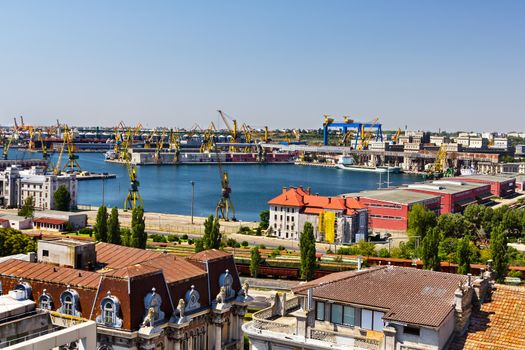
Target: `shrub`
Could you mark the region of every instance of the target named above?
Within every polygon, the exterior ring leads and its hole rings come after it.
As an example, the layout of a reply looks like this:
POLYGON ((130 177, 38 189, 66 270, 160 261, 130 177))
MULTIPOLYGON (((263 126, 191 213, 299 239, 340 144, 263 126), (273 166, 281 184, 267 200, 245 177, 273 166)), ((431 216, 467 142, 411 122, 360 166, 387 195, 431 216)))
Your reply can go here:
POLYGON ((250 244, 245 240, 241 242, 241 246, 244 247, 246 247, 250 244))
POLYGON ((286 250, 286 248, 284 246, 280 245, 276 248, 278 251, 286 250))
POLYGON ((188 235, 187 234, 183 234, 181 238, 184 240, 188 240, 188 235))
POLYGON ((517 270, 512 270, 506 275, 509 277, 517 278, 521 278, 522 276, 522 275, 521 271, 517 270))
POLYGON ((194 243, 194 240, 190 238, 187 240, 187 242, 190 246, 191 245, 194 243))
POLYGON ((167 238, 169 242, 179 242, 179 237, 176 235, 169 235, 167 238))
POLYGON ((261 244, 257 247, 260 249, 266 249, 266 246, 263 244, 261 244))

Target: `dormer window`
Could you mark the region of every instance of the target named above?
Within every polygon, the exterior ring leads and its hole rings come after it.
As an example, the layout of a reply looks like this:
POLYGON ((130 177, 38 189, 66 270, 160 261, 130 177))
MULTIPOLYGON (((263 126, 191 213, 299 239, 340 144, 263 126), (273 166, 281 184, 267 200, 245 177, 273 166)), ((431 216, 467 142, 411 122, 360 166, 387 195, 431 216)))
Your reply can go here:
POLYGON ((111 324, 113 320, 114 313, 113 304, 109 301, 105 303, 103 308, 104 316, 104 323, 107 324, 111 324))
POLYGON ((220 287, 225 287, 226 299, 229 299, 235 297, 235 292, 232 287, 233 283, 233 278, 230 273, 228 269, 227 268, 223 274, 222 273, 219 279, 219 283, 220 287))
POLYGON ((195 291, 195 287, 196 286, 192 285, 190 290, 188 290, 185 296, 185 303, 186 301, 185 311, 188 312, 199 309, 200 307, 199 298, 200 300, 200 295, 196 289, 195 291))
POLYGON ((56 311, 65 314, 79 317, 81 316, 79 298, 79 294, 68 285, 67 290, 62 293, 60 297, 61 307, 56 311))
POLYGON ((96 317, 96 323, 109 327, 118 328, 122 328, 122 319, 118 317, 120 310, 120 302, 118 298, 112 295, 110 291, 108 291, 106 296, 101 301, 100 306, 101 314, 96 317))
POLYGON ((52 297, 48 294, 46 288, 45 290, 44 288, 43 293, 39 298, 39 305, 40 309, 47 310, 51 310, 53 306, 53 302, 52 297))
POLYGON ((73 306, 73 300, 72 296, 68 295, 67 294, 64 298, 63 312, 66 314, 71 315, 73 314, 74 307, 73 306))
POLYGON ((23 280, 21 279, 19 279, 19 283, 15 285, 14 290, 17 291, 22 291, 23 297, 25 299, 32 299, 32 288, 27 282, 23 282, 23 280))

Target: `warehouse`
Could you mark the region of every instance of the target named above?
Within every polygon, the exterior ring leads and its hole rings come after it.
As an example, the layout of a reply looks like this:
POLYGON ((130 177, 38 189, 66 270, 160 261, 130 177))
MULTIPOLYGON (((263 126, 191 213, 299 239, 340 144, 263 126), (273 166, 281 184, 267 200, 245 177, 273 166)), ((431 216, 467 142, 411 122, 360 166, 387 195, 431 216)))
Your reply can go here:
POLYGON ((470 175, 468 176, 463 176, 456 178, 451 179, 453 180, 466 181, 476 183, 489 184, 492 195, 499 197, 505 197, 511 195, 515 193, 516 184, 516 180, 514 176, 496 175, 470 175))
POLYGON ((463 211, 467 205, 476 203, 483 204, 489 201, 492 196, 489 184, 476 183, 453 180, 436 180, 427 182, 407 185, 405 188, 410 191, 439 196, 441 197, 441 214, 452 213, 459 213, 463 211))

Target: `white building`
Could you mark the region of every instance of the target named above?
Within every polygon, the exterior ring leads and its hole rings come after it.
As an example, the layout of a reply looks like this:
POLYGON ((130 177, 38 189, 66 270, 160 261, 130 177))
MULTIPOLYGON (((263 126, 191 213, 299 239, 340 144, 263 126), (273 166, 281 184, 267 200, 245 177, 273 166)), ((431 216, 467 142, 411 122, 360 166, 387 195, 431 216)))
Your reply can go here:
POLYGON ((367 238, 368 232, 368 210, 354 198, 332 197, 312 195, 310 189, 296 188, 292 187, 288 189, 284 188, 280 195, 268 201, 270 213, 269 227, 278 238, 298 240, 306 222, 311 223, 314 229, 314 235, 318 241, 327 241, 331 243, 352 243, 367 238), (333 227, 329 222, 333 219, 333 227))
POLYGON ((69 192, 71 197, 70 207, 75 207, 77 204, 78 180, 74 174, 62 175, 57 176, 45 174, 41 168, 33 167, 28 170, 22 170, 15 166, 11 166, 0 173, 0 205, 4 207, 18 207, 22 206, 26 198, 30 196, 33 198, 35 209, 42 210, 55 209, 54 193, 63 184, 69 192))
POLYGON ((446 349, 454 338, 465 333, 468 327, 473 306, 478 301, 483 304, 490 287, 489 278, 493 275, 488 272, 474 279, 468 276, 384 265, 363 270, 339 272, 299 285, 292 289, 294 297, 287 300, 286 295, 276 295, 275 302, 271 307, 253 314, 253 320, 243 325, 243 330, 250 340, 252 350, 291 349, 405 350, 437 350, 446 349))

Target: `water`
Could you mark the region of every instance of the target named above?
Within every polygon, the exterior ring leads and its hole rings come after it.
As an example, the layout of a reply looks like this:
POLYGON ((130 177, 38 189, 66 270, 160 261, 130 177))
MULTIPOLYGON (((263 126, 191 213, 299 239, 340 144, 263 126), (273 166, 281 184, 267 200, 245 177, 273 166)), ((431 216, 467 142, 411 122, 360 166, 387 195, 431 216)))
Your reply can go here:
MULTIPOLYGON (((313 193, 324 195, 334 195, 378 188, 379 175, 374 173, 353 172, 332 168, 285 165, 225 165, 224 169, 228 171, 232 190, 232 200, 235 207, 236 217, 241 220, 257 220, 260 211, 268 208, 267 201, 279 194, 284 186, 296 186, 311 187, 313 193)), ((220 197, 220 178, 217 166, 207 165, 182 165, 178 166, 138 166, 138 174, 141 195, 148 211, 189 215, 191 211, 192 190, 191 181, 195 181, 195 196, 194 213, 198 216, 206 216, 215 212, 215 207, 220 197)), ((79 182, 78 204, 101 205, 104 185, 105 202, 107 206, 122 207, 129 188, 129 181, 126 165, 104 162, 104 156, 100 153, 79 153, 79 162, 82 169, 94 172, 109 172, 117 175, 116 179, 83 181, 79 182)), ((420 178, 412 175, 398 174, 390 174, 391 186, 418 181, 420 178)), ((39 158, 42 154, 11 150, 9 159, 39 158)), ((386 182, 386 174, 382 174, 382 181, 386 182)), ((52 161, 56 162, 57 155, 55 154, 52 161)))

